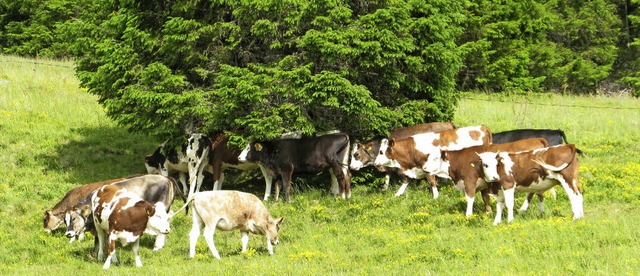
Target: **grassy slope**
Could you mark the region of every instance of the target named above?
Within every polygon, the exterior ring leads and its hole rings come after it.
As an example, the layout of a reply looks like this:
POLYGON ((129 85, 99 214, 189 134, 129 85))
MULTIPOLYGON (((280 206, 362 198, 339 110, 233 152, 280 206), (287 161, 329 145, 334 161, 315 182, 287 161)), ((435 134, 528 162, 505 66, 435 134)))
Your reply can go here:
MULTIPOLYGON (((485 123, 495 131, 527 127, 564 129, 570 142, 576 143, 589 157, 581 158, 581 182, 585 190, 585 219, 572 222, 569 203, 562 190, 558 188, 558 199, 545 201, 546 211, 543 216, 536 215, 535 204, 526 214, 518 214, 514 223, 491 227, 492 216, 480 214, 482 207, 477 202, 474 217, 464 218, 464 196, 448 184, 441 185, 441 198, 434 201, 426 184, 410 185, 405 197, 393 198, 397 184, 384 193, 374 185, 359 185, 354 188, 354 198, 348 202, 329 197, 324 190, 305 188, 295 194, 293 204, 266 203, 273 215, 285 216, 280 245, 275 246, 275 255, 268 257, 263 237, 251 236, 249 253, 241 254, 239 234, 218 232, 215 243, 223 258, 220 262, 212 257, 203 239, 199 240, 197 258, 188 261, 188 235, 191 218, 181 215, 176 217, 166 248, 159 252, 151 252, 153 238, 143 237, 141 252, 144 269, 135 268, 130 250, 118 248, 122 264, 111 268, 112 273, 157 273, 288 274, 430 274, 470 274, 483 273, 554 274, 581 273, 634 274, 640 271, 637 230, 640 226, 638 181, 640 177, 639 139, 640 101, 633 99, 616 99, 597 97, 574 97, 553 95, 501 98, 484 95, 468 95, 480 99, 462 101, 454 123, 461 126, 485 123), (578 106, 600 106, 609 108, 586 108, 578 106)), ((100 272, 102 265, 89 254, 93 245, 90 234, 84 241, 69 244, 62 231, 47 234, 43 232, 41 223, 44 210, 53 206, 70 188, 80 184, 144 172, 142 157, 153 150, 158 142, 141 135, 126 132, 107 119, 94 97, 79 89, 69 62, 43 61, 58 66, 34 65, 32 60, 0 56, 0 158, 4 167, 0 185, 0 273, 61 274, 100 272)), ((226 188, 247 189, 229 184, 226 188)), ((174 210, 183 203, 178 200, 174 210)))

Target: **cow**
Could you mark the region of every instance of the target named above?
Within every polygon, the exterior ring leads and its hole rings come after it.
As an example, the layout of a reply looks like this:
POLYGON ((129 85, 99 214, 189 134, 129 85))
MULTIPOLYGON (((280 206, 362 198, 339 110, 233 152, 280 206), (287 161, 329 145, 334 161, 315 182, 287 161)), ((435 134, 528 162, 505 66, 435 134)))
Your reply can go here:
MULTIPOLYGON (((364 167, 371 166, 374 162, 379 150, 381 141, 386 137, 378 136, 362 143, 354 143, 351 153, 350 169, 357 171, 364 167)), ((420 124, 417 125, 395 129, 390 132, 389 138, 394 139, 403 139, 416 134, 429 132, 433 132, 445 130, 455 129, 455 127, 452 123, 444 122, 434 122, 430 123, 420 124)), ((388 189, 391 171, 381 167, 379 170, 385 173, 385 181, 382 190, 388 189)), ((438 197, 437 185, 432 187, 434 198, 438 197)), ((402 175, 403 183, 409 182, 406 176, 402 175)))
MULTIPOLYGON (((109 185, 127 189, 130 192, 155 205, 157 209, 162 209, 166 212, 170 212, 176 191, 179 195, 184 196, 179 192, 176 181, 172 178, 159 175, 142 175, 142 176, 126 179, 109 185)), ((92 222, 93 214, 89 209, 94 191, 72 208, 65 213, 65 219, 68 225, 66 235, 72 243, 77 236, 81 240, 85 232, 90 232, 97 238, 95 231, 95 226, 92 222)), ((156 239, 154 246, 154 252, 164 247, 166 239, 165 235, 159 234, 156 239)))
POLYGON ((185 192, 188 190, 188 181, 187 176, 189 175, 189 171, 186 153, 187 144, 182 145, 179 151, 174 148, 168 148, 167 146, 168 140, 159 145, 152 154, 145 156, 144 160, 146 169, 148 174, 159 174, 167 177, 175 174, 179 175, 178 179, 182 185, 182 191, 185 192))
POLYGON ((194 258, 196 251, 196 244, 202 229, 204 228, 203 234, 211 252, 215 258, 220 259, 220 256, 215 247, 214 240, 214 234, 216 229, 227 231, 238 230, 241 232, 242 252, 246 252, 250 233, 266 236, 267 248, 270 255, 273 254, 273 244, 279 244, 278 236, 279 226, 283 219, 282 217, 274 219, 270 215, 263 203, 253 194, 237 191, 209 191, 195 194, 193 201, 193 210, 192 214, 193 222, 192 228, 189 234, 190 242, 190 252, 189 257, 194 258))
POLYGON ((100 188, 93 195, 91 201, 94 223, 99 241, 98 256, 98 260, 104 260, 104 248, 108 245, 108 256, 103 266, 103 269, 109 269, 112 261, 117 264, 117 258, 115 249, 116 241, 120 241, 121 245, 125 246, 132 242, 132 250, 135 256, 136 266, 141 267, 142 263, 138 253, 140 236, 144 233, 149 233, 157 235, 165 235, 169 233, 170 229, 169 215, 162 206, 155 205, 140 198, 137 194, 116 185, 107 185, 100 188))
POLYGON ((45 211, 43 218, 43 226, 45 231, 49 233, 58 228, 65 222, 64 220, 66 211, 72 208, 89 195, 93 191, 99 187, 123 180, 129 178, 136 177, 142 175, 138 174, 120 178, 91 183, 75 187, 67 192, 63 198, 51 209, 45 211))
MULTIPOLYGON (((350 144, 349 135, 342 133, 336 133, 313 137, 309 137, 298 139, 282 139, 270 141, 255 141, 249 144, 241 153, 238 158, 240 162, 252 162, 261 164, 272 177, 281 176, 285 191, 285 200, 290 203, 291 178, 294 173, 318 173, 328 168, 332 179, 331 193, 336 196, 339 192, 344 200, 351 196, 350 188, 350 173, 348 169, 348 163, 350 144)), ((279 195, 276 194, 276 201, 279 195)))
MULTIPOLYGON (((505 143, 528 138, 536 138, 538 137, 546 139, 550 146, 565 144, 568 144, 566 136, 563 130, 559 129, 556 130, 552 129, 514 129, 516 130, 502 131, 504 132, 493 133, 492 142, 495 144, 505 143)), ((534 194, 528 193, 519 211, 523 212, 527 210, 530 202, 534 194)), ((541 207, 544 199, 543 194, 538 194, 539 203, 541 207)), ((550 191, 554 198, 556 197, 555 189, 551 188, 550 191)), ((582 151, 576 148, 577 151, 580 155, 584 155, 582 151)))
MULTIPOLYGON (((564 144, 568 144, 566 136, 563 130, 559 129, 516 129, 512 130, 494 133, 493 132, 492 143, 497 144, 506 143, 529 138, 542 138, 546 139, 550 146, 560 145, 564 143, 564 144)), ((576 151, 581 155, 584 153, 576 147, 576 151)))
MULTIPOLYGON (((273 179, 262 166, 251 162, 239 162, 238 157, 242 150, 228 146, 229 136, 223 133, 206 136, 201 134, 192 134, 188 141, 187 154, 191 167, 196 167, 196 175, 190 174, 190 179, 198 178, 202 176, 202 171, 207 170, 213 175, 213 190, 221 190, 222 184, 224 180, 224 171, 228 168, 232 168, 240 170, 249 170, 260 169, 265 180, 265 191, 264 200, 268 200, 270 196, 273 179), (205 164, 199 158, 198 149, 205 148, 201 145, 208 145, 210 154, 205 164)), ((300 134, 291 133, 283 135, 290 135, 298 138, 300 134)), ((196 185, 195 189, 199 191, 200 180, 196 185)), ((203 152, 206 150, 199 150, 203 152)), ((193 190, 194 185, 191 186, 193 190)))
POLYGON ((584 217, 582 189, 579 184, 577 150, 574 144, 565 144, 551 147, 513 153, 503 152, 485 152, 479 154, 483 164, 484 175, 487 182, 498 182, 490 187, 491 192, 499 194, 495 222, 500 223, 503 205, 506 205, 508 212, 508 222, 513 221, 514 192, 526 192, 539 193, 547 190, 556 185, 561 185, 568 195, 572 208, 574 220, 584 217))
POLYGON ((513 152, 547 147, 549 143, 543 138, 532 138, 513 142, 501 144, 480 145, 459 150, 449 151, 445 150, 438 154, 430 154, 422 168, 427 173, 445 178, 450 178, 457 189, 465 193, 467 203, 466 216, 468 217, 472 215, 473 211, 474 196, 478 191, 482 191, 482 195, 485 205, 485 209, 488 214, 491 210, 487 189, 481 160, 478 154, 489 151, 499 152, 513 152))
MULTIPOLYGON (((440 155, 440 150, 458 150, 469 147, 481 145, 486 145, 491 143, 491 133, 489 128, 484 125, 478 125, 443 131, 417 134, 404 139, 384 139, 382 140, 379 152, 374 163, 377 166, 381 166, 395 168, 399 169, 399 173, 414 179, 420 179, 427 178, 433 188, 435 184, 435 176, 425 172, 422 168, 430 154, 440 155)), ((404 182, 396 194, 398 196, 403 194, 408 185, 408 182, 404 182)))

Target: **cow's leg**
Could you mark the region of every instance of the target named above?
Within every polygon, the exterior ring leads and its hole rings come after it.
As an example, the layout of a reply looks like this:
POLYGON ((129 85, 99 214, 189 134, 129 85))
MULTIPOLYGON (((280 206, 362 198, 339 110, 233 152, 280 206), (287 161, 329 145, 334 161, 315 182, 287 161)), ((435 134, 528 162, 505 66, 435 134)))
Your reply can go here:
MULTIPOLYGON (((573 219, 575 220, 583 217, 584 213, 583 212, 583 203, 582 194, 572 189, 562 175, 558 175, 557 179, 562 185, 569 198, 572 207, 573 215, 573 219)), ((572 180, 572 186, 576 187, 576 180, 572 180)))
POLYGON ((506 189, 502 192, 504 193, 504 198, 505 204, 507 208, 508 218, 507 223, 511 223, 514 218, 514 200, 515 186, 511 188, 506 189))
POLYGON ((278 179, 277 181, 276 179, 275 194, 275 201, 278 201, 279 199, 280 190, 282 185, 282 183, 280 179, 278 179))
POLYGON ((242 251, 240 252, 246 252, 249 240, 249 236, 248 232, 242 231, 241 234, 242 247, 242 251))
POLYGON ((502 217, 502 213, 504 208, 504 192, 501 190, 499 190, 497 195, 495 195, 496 201, 496 214, 493 225, 498 225, 501 221, 502 217))
POLYGON ((543 192, 541 192, 537 194, 538 198, 538 208, 539 214, 543 214, 544 210, 544 196, 543 192))
POLYGON ((154 247, 153 251, 157 251, 163 248, 166 242, 166 234, 164 234, 160 233, 156 238, 154 245, 154 247))
POLYGON ((267 244, 267 248, 270 255, 273 255, 273 246, 271 242, 267 236, 266 240, 267 244))
POLYGON ((519 210, 519 212, 524 212, 528 209, 530 202, 532 199, 534 195, 534 193, 528 192, 524 201, 519 210))
POLYGON ((194 207, 194 211, 192 213, 192 228, 189 234, 190 245, 190 249, 189 258, 194 258, 196 251, 196 247, 197 241, 200 235, 200 231, 202 230, 203 226, 203 222, 200 218, 195 208, 194 207))
POLYGON ((141 260, 141 259, 138 253, 139 245, 139 238, 133 243, 132 248, 132 252, 134 253, 136 266, 138 267, 142 267, 143 266, 141 260))
POLYGON ((331 185, 330 192, 333 197, 337 197, 340 195, 343 188, 339 184, 336 175, 332 169, 329 170, 331 181, 331 185))
POLYGON ((97 256, 99 261, 105 260, 104 259, 104 249, 106 246, 106 234, 104 230, 101 227, 97 226, 97 222, 96 225, 96 231, 98 242, 98 254, 97 256))
POLYGON ((469 217, 473 214, 473 206, 475 199, 475 194, 476 190, 475 187, 475 183, 470 183, 470 181, 464 181, 465 183, 465 194, 467 205, 466 212, 466 216, 469 217))
POLYGON ((490 197, 489 193, 487 189, 485 189, 481 191, 481 196, 483 200, 485 207, 485 211, 487 214, 491 213, 490 198, 490 197))
POLYGON ((269 198, 271 193, 273 178, 262 165, 259 165, 259 167, 263 176, 263 177, 265 180, 265 192, 264 199, 266 202, 269 198))
POLYGON ((402 176, 402 184, 401 186, 396 193, 395 196, 401 196, 405 191, 409 183, 409 178, 407 176, 403 175, 402 176))
POLYGON ((182 184, 182 191, 183 193, 187 192, 189 188, 188 185, 187 174, 186 174, 183 172, 179 172, 178 174, 180 183, 182 184))
POLYGON ((210 250, 215 258, 220 259, 220 255, 215 247, 214 240, 215 229, 217 222, 210 226, 208 225, 204 227, 203 235, 205 236, 205 239, 210 249, 210 250))
POLYGON ((436 199, 439 197, 439 192, 437 187, 437 183, 436 179, 434 175, 428 174, 427 179, 431 186, 433 194, 433 198, 436 199))
POLYGON ((285 194, 285 198, 286 202, 290 202, 291 182, 293 168, 290 168, 290 170, 282 172, 282 181, 284 186, 285 194))
POLYGON ((115 255, 115 247, 116 239, 115 234, 111 233, 109 235, 108 252, 108 256, 103 266, 103 269, 109 269, 113 258, 113 263, 117 263, 117 258, 115 255))
POLYGON ((385 176, 384 184, 383 185, 382 190, 385 191, 388 189, 390 181, 390 173, 386 173, 385 176))
POLYGON ((222 164, 218 164, 213 168, 213 172, 212 174, 214 183, 213 184, 213 190, 220 190, 221 188, 222 181, 221 176, 223 179, 222 172, 222 164))

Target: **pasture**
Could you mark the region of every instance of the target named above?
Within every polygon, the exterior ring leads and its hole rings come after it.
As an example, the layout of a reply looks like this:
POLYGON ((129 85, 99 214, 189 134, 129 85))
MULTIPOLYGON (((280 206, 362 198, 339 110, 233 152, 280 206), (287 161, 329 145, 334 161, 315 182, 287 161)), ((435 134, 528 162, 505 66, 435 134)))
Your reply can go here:
MULTIPOLYGON (((588 155, 580 158, 580 180, 584 190, 585 219, 573 221, 569 202, 563 190, 557 187, 557 200, 547 197, 544 214, 538 215, 535 200, 527 213, 517 214, 513 223, 493 226, 493 214, 484 215, 480 195, 476 196, 474 216, 465 218, 465 196, 443 180, 440 185, 440 199, 434 200, 427 182, 412 183, 402 197, 393 196, 399 185, 397 176, 388 191, 380 191, 381 180, 370 183, 353 183, 353 198, 348 201, 333 199, 328 193, 329 178, 325 187, 310 187, 295 179, 291 203, 266 202, 271 215, 285 217, 280 233, 280 244, 274 246, 275 255, 269 257, 263 236, 251 235, 248 252, 240 254, 240 232, 216 232, 215 242, 222 259, 218 260, 212 256, 203 238, 198 241, 196 258, 188 259, 191 217, 180 214, 175 216, 165 249, 152 253, 153 237, 142 237, 140 253, 144 267, 136 269, 131 250, 117 247, 120 264, 111 267, 109 273, 120 274, 296 275, 359 274, 371 275, 390 274, 404 275, 447 274, 640 274, 640 211, 640 127, 640 100, 631 98, 613 98, 598 96, 566 96, 551 94, 506 96, 468 93, 461 100, 454 122, 458 126, 485 124, 495 132, 517 128, 562 128, 569 139, 588 155)), ((161 141, 123 130, 107 117, 93 96, 78 88, 71 61, 33 60, 0 55, 0 160, 2 165, 0 183, 0 274, 56 275, 89 274, 102 271, 102 263, 91 256, 93 237, 88 233, 84 240, 70 244, 60 228, 49 235, 42 230, 42 216, 45 210, 54 206, 70 188, 78 185, 144 172, 143 157, 152 152, 161 141)), ((261 198, 264 190, 261 178, 256 179, 256 187, 231 183, 234 178, 230 175, 223 188, 253 191, 261 198)), ((520 206, 524 195, 516 193, 516 207, 520 206)), ((184 203, 177 198, 172 209, 176 210, 184 203)))

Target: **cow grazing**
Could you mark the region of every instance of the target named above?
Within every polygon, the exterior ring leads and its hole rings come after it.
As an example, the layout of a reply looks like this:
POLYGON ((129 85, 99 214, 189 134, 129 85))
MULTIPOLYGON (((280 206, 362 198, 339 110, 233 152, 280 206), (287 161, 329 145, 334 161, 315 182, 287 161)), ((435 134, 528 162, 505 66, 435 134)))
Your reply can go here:
POLYGON ((561 185, 568 195, 572 208, 574 220, 584 216, 582 190, 579 184, 577 150, 573 144, 569 144, 533 150, 512 153, 504 152, 485 152, 479 154, 483 164, 485 180, 489 182, 497 182, 497 185, 490 185, 492 192, 503 194, 498 197, 498 201, 495 224, 501 221, 501 213, 503 205, 507 205, 508 215, 508 222, 513 221, 514 192, 527 192, 538 193, 543 192, 556 185, 561 185))
POLYGON ((141 267, 142 263, 138 254, 139 242, 140 236, 144 233, 152 233, 158 235, 165 235, 169 233, 170 229, 169 216, 163 208, 157 208, 151 202, 146 201, 124 188, 113 185, 108 185, 100 188, 92 197, 92 204, 93 218, 96 229, 99 242, 98 255, 99 260, 104 260, 104 249, 108 244, 108 256, 103 266, 103 269, 109 269, 112 261, 117 264, 117 258, 115 249, 116 241, 120 241, 121 245, 125 246, 132 242, 132 250, 135 256, 136 266, 141 267))
MULTIPOLYGON (((132 176, 91 183, 75 187, 67 192, 63 198, 50 210, 46 210, 43 217, 43 226, 45 231, 49 233, 58 228, 64 223, 65 213, 68 210, 81 203, 81 201, 86 199, 89 194, 99 187, 123 180, 129 178, 140 176, 141 175, 132 175, 132 176)), ((84 202, 88 203, 89 201, 84 202)))
POLYGON ((285 190, 286 202, 290 201, 291 178, 294 173, 318 173, 328 168, 332 179, 331 193, 335 195, 340 193, 344 199, 351 197, 350 186, 350 173, 348 169, 348 163, 350 143, 348 135, 340 133, 297 139, 282 139, 270 141, 258 141, 250 143, 238 157, 241 162, 252 162, 257 163, 264 167, 271 176, 276 177, 281 176, 285 190))
MULTIPOLYGON (((377 166, 381 166, 394 168, 398 168, 400 173, 414 179, 420 179, 427 178, 433 188, 435 184, 435 176, 425 172, 423 166, 431 154, 440 155, 441 150, 458 150, 469 147, 481 145, 486 145, 491 143, 491 133, 488 127, 482 125, 461 128, 437 132, 426 133, 414 135, 407 138, 398 140, 392 139, 389 140, 385 139, 381 142, 379 153, 374 163, 377 166)), ((408 185, 408 182, 404 182, 396 194, 398 196, 402 195, 408 185)), ((438 189, 433 189, 435 194, 438 189)))
MULTIPOLYGON (((173 202, 176 192, 181 195, 174 179, 170 177, 166 177, 159 175, 142 175, 142 176, 126 179, 109 185, 127 189, 130 193, 134 194, 148 202, 154 204, 156 208, 165 210, 163 212, 169 212, 173 202)), ((97 238, 95 231, 95 225, 93 225, 93 212, 90 212, 91 199, 95 192, 89 194, 86 198, 65 213, 65 219, 68 225, 66 235, 72 242, 77 236, 80 240, 85 232, 90 232, 97 238)), ((166 239, 165 234, 158 234, 154 247, 154 251, 158 250, 164 247, 166 239)))
POLYGON ((451 179, 457 189, 465 193, 467 202, 466 217, 471 216, 473 212, 474 195, 481 190, 486 212, 490 212, 490 202, 486 189, 487 185, 482 167, 483 164, 478 154, 489 151, 492 152, 512 152, 543 148, 548 146, 547 141, 543 138, 532 138, 508 143, 484 145, 471 147, 455 151, 442 151, 441 154, 434 154, 430 155, 422 168, 428 173, 442 177, 451 179))
POLYGON ((216 228, 225 231, 239 230, 242 235, 242 252, 246 251, 249 239, 249 233, 257 234, 266 236, 267 246, 270 255, 273 254, 273 245, 278 243, 278 236, 279 226, 284 218, 272 218, 263 203, 253 194, 236 191, 209 191, 196 194, 193 203, 193 224, 189 235, 190 241, 190 258, 194 258, 196 251, 196 244, 201 232, 204 227, 203 235, 214 257, 220 260, 220 256, 215 247, 214 240, 214 235, 216 228))
MULTIPOLYGON (((373 164, 380 148, 381 141, 385 137, 376 137, 363 143, 355 143, 352 150, 351 155, 350 168, 356 171, 373 164)), ((416 134, 446 130, 455 129, 455 127, 452 123, 444 122, 433 122, 395 129, 390 132, 389 138, 394 139, 403 139, 416 134)), ((382 188, 383 190, 387 189, 389 184, 391 171, 382 167, 378 169, 385 173, 385 182, 382 188)), ((434 198, 438 195, 437 190, 437 186, 432 186, 432 189, 435 189, 434 198)), ((408 182, 407 176, 402 175, 403 179, 403 183, 408 182)))
MULTIPOLYGON (((242 151, 228 146, 229 136, 223 133, 208 136, 200 135, 192 135, 189 140, 187 151, 190 160, 198 159, 191 157, 192 148, 201 148, 201 145, 209 140, 210 149, 209 157, 206 164, 195 162, 197 169, 199 178, 204 167, 213 174, 213 190, 220 190, 224 181, 224 172, 227 168, 231 168, 241 170, 247 170, 260 169, 265 180, 265 191, 264 200, 268 200, 270 196, 273 177, 261 166, 256 163, 248 162, 239 162, 238 157, 242 151)), ((298 137, 300 134, 282 134, 298 137)))

